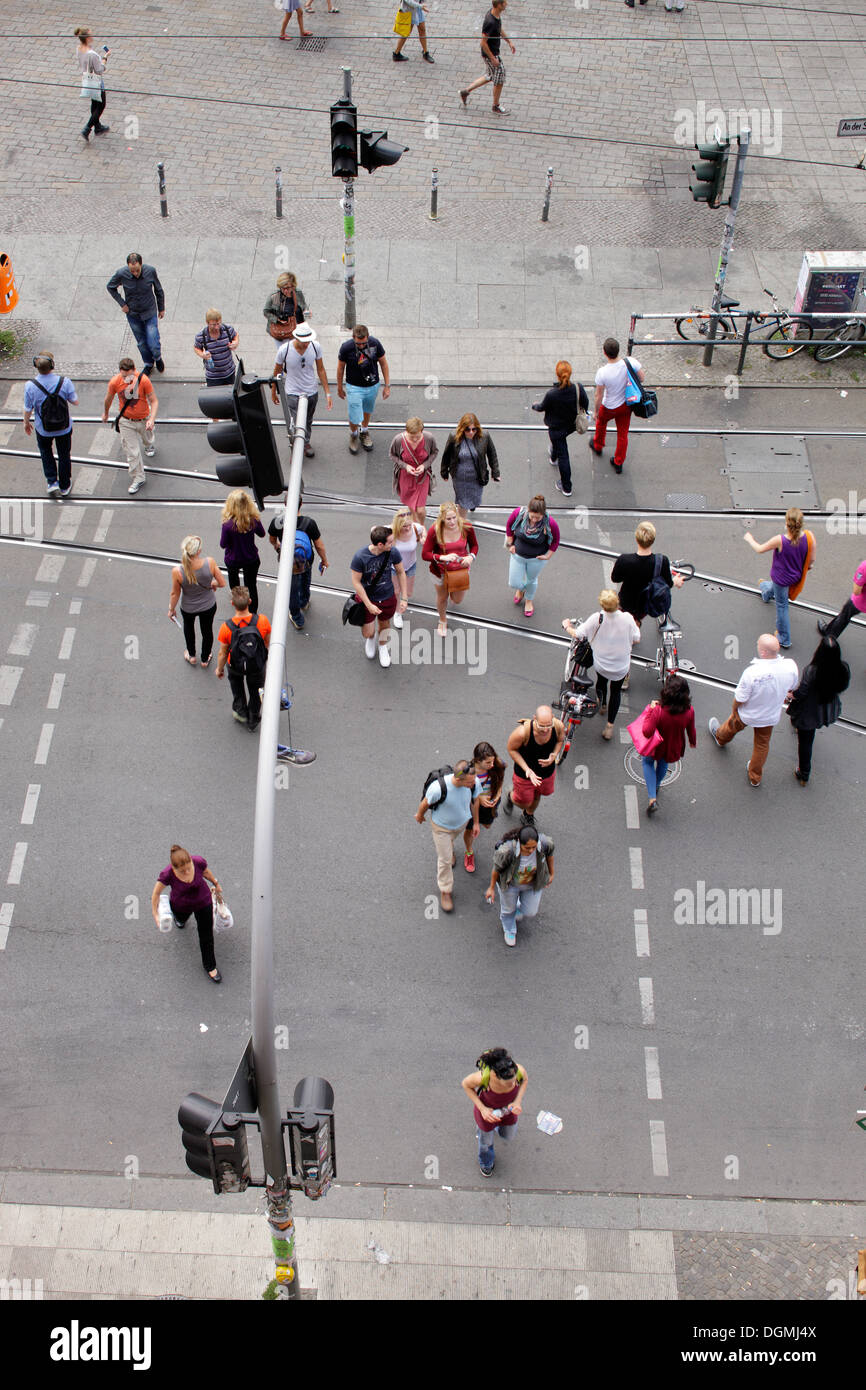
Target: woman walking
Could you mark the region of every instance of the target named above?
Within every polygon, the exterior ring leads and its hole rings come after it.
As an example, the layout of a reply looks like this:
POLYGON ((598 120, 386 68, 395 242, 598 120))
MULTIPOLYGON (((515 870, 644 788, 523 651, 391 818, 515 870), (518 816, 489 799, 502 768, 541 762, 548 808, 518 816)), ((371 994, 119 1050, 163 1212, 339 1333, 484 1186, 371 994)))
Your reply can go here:
POLYGON ((446 480, 452 476, 455 498, 460 515, 464 520, 481 502, 484 489, 492 475, 495 482, 500 482, 499 464, 496 450, 490 435, 483 432, 476 415, 469 413, 462 415, 455 431, 449 436, 442 455, 441 476, 446 480))
POLYGON ((220 546, 224 551, 229 584, 232 589, 241 583, 240 574, 243 570, 243 584, 250 592, 250 612, 258 614, 257 576, 260 566, 259 554, 255 541, 255 536, 266 537, 257 507, 247 493, 240 488, 228 493, 223 510, 220 546))
MULTIPOLYGON (((476 792, 479 802, 479 825, 489 828, 497 817, 504 779, 505 765, 489 742, 483 741, 474 746, 472 760, 476 774, 476 792)), ((470 819, 464 833, 464 867, 469 873, 475 872, 473 823, 470 819)))
POLYGON ((304 6, 301 0, 279 0, 278 7, 285 11, 279 36, 281 40, 289 41, 286 30, 292 14, 297 14, 300 36, 304 38, 312 35, 312 31, 304 27, 304 6))
POLYGON ((601 736, 608 741, 612 738, 615 722, 620 705, 622 685, 629 672, 632 646, 639 640, 640 632, 633 616, 620 610, 618 594, 611 590, 603 590, 599 596, 600 611, 594 613, 575 629, 573 620, 563 620, 562 627, 572 637, 586 637, 590 642, 593 652, 599 710, 608 712, 608 721, 601 736), (608 682, 610 682, 610 702, 608 707, 608 682))
POLYGON ((810 778, 814 737, 818 728, 827 727, 840 717, 842 708, 840 694, 848 688, 850 680, 850 667, 842 659, 841 650, 835 637, 825 634, 805 669, 788 705, 788 712, 798 737, 798 764, 794 775, 801 786, 806 786, 810 778))
POLYGON ((458 508, 454 503, 447 502, 440 505, 436 520, 427 533, 422 552, 422 559, 429 564, 436 589, 436 600, 439 619, 437 631, 441 637, 447 634, 447 608, 449 596, 455 604, 460 604, 469 588, 469 572, 479 549, 474 529, 460 514, 458 508))
MULTIPOLYGON (((406 591, 407 605, 413 594, 417 565, 417 545, 425 539, 425 528, 416 521, 408 508, 402 508, 396 512, 392 523, 393 549, 398 552, 402 561, 406 578, 406 591)), ((403 628, 403 619, 401 614, 395 611, 392 621, 396 628, 403 628)))
POLYGON ((201 628, 201 664, 204 669, 210 665, 213 643, 213 624, 217 609, 214 591, 225 586, 225 580, 212 557, 201 555, 202 542, 199 536, 188 536, 183 539, 181 565, 172 568, 172 584, 168 614, 169 619, 174 620, 179 600, 186 646, 183 658, 192 666, 196 666, 196 617, 201 628))
POLYGON ((298 288, 296 275, 291 272, 284 272, 277 276, 277 290, 268 297, 263 312, 267 322, 267 330, 270 336, 280 342, 291 338, 297 325, 305 321, 309 311, 303 292, 298 288))
POLYGON ((512 1060, 507 1050, 501 1047, 491 1049, 481 1055, 476 1063, 477 1070, 464 1078, 462 1085, 473 1106, 478 1144, 479 1165, 483 1176, 490 1176, 495 1168, 494 1132, 504 1141, 509 1140, 522 1112, 522 1104, 528 1081, 525 1070, 512 1060))
POLYGON ((196 354, 203 362, 207 387, 233 386, 236 374, 233 354, 239 347, 239 336, 235 328, 223 324, 221 312, 212 308, 206 311, 204 328, 195 337, 193 347, 196 354))
POLYGON ((416 416, 406 421, 405 431, 393 437, 390 448, 390 453, 394 468, 394 491, 399 495, 402 506, 410 510, 415 521, 424 524, 426 517, 426 506, 429 495, 435 485, 432 466, 438 454, 438 447, 432 436, 425 431, 423 422, 416 416))
POLYGON ((81 97, 91 96, 91 110, 89 120, 81 132, 85 142, 89 142, 90 133, 100 134, 107 133, 110 127, 106 124, 102 124, 100 119, 106 105, 104 76, 110 51, 106 46, 101 54, 97 53, 93 46, 93 33, 87 26, 81 26, 74 31, 74 35, 79 41, 77 53, 79 65, 82 73, 81 97))
POLYGON ((524 617, 531 618, 534 613, 534 600, 541 571, 560 544, 560 528, 554 518, 548 514, 544 497, 536 494, 526 506, 513 509, 506 524, 506 547, 510 554, 508 581, 510 587, 515 590, 513 597, 515 605, 524 601, 524 617))
POLYGON ((490 884, 485 894, 486 900, 492 904, 494 900, 494 889, 498 884, 500 899, 500 915, 506 946, 516 945, 516 924, 526 917, 535 917, 539 910, 543 890, 554 880, 554 844, 550 838, 540 833, 533 823, 508 831, 495 847, 490 884))
POLYGON ((548 457, 552 466, 559 468, 559 480, 555 484, 556 489, 566 497, 570 497, 573 491, 570 460, 567 443, 567 436, 577 431, 584 434, 588 427, 589 396, 583 385, 578 382, 576 386, 572 383, 572 365, 561 359, 555 366, 557 385, 549 389, 541 401, 532 404, 532 409, 544 413, 544 422, 548 429, 549 441, 548 457))
POLYGON ((668 675, 661 690, 659 700, 652 702, 643 715, 642 732, 648 739, 657 731, 662 741, 653 754, 642 756, 643 772, 649 798, 647 812, 650 817, 658 811, 658 795, 670 764, 684 758, 686 735, 691 747, 695 748, 697 743, 694 711, 691 704, 688 682, 680 675, 668 675))
POLYGON ((152 894, 152 911, 155 922, 159 926, 159 901, 167 886, 170 904, 177 928, 184 929, 190 916, 194 914, 197 927, 203 968, 215 984, 223 980, 215 961, 213 932, 213 899, 210 884, 218 901, 222 901, 222 888, 210 871, 204 858, 191 854, 178 844, 171 846, 170 863, 159 875, 152 894))
POLYGON ((402 50, 412 30, 416 26, 422 53, 422 59, 431 64, 435 61, 428 50, 426 23, 424 17, 428 10, 427 4, 415 3, 415 0, 401 0, 394 23, 394 32, 398 35, 396 45, 392 53, 392 59, 396 62, 408 61, 402 50))
POLYGON ((807 572, 814 562, 815 540, 811 532, 804 530, 804 515, 798 507, 790 507, 785 516, 785 535, 777 535, 762 544, 756 542, 750 531, 745 532, 744 539, 757 554, 774 551, 769 580, 761 581, 760 592, 765 604, 775 599, 776 611, 776 634, 781 648, 788 649, 792 645, 789 621, 789 599, 796 598, 802 590, 807 572))

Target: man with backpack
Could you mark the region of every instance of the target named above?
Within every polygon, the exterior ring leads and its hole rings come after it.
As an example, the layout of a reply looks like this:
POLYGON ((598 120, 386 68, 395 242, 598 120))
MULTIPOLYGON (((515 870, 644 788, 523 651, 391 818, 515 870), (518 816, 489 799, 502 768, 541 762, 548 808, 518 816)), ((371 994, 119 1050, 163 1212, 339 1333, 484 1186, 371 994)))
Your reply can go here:
POLYGON ((216 668, 216 677, 222 679, 227 672, 233 698, 232 716, 237 722, 246 723, 253 733, 261 722, 261 692, 264 685, 271 626, 266 617, 251 613, 249 590, 244 586, 237 586, 231 589, 231 601, 237 615, 221 625, 218 635, 219 649, 216 668))
POLYGON ((112 401, 116 395, 119 406, 114 426, 119 434, 128 466, 130 481, 128 492, 134 495, 144 486, 146 479, 142 447, 149 458, 155 454, 154 426, 158 405, 158 400, 150 380, 143 370, 136 373, 134 359, 124 356, 120 361, 118 373, 109 380, 104 405, 102 420, 106 424, 112 401))
POLYGON ((431 810, 431 825, 433 841, 437 856, 437 883, 443 912, 453 912, 453 867, 456 860, 454 849, 455 842, 471 819, 473 840, 479 835, 479 797, 482 789, 471 760, 465 759, 457 762, 453 768, 446 766, 428 774, 423 787, 423 798, 415 815, 416 822, 423 824, 428 810, 431 810))
MULTIPOLYGON (((684 581, 681 575, 673 574, 668 556, 653 554, 652 548, 656 538, 656 529, 650 521, 641 521, 635 531, 636 553, 624 553, 618 556, 611 572, 611 583, 620 583, 619 597, 621 610, 632 615, 639 627, 644 617, 650 616, 662 621, 670 610, 672 587, 682 587, 684 581)), ((628 689, 628 675, 621 688, 628 689)))
MULTIPOLYGON (((315 520, 298 512, 290 596, 290 620, 297 631, 305 626, 305 612, 311 601, 311 583, 314 549, 319 558, 319 570, 322 575, 329 564, 319 528, 315 520)), ((280 508, 268 526, 268 538, 278 556, 281 552, 284 524, 285 508, 280 508)), ((299 509, 303 502, 303 492, 299 497, 299 509)))
POLYGON ((79 403, 72 380, 56 373, 53 355, 47 352, 34 357, 32 361, 38 375, 25 385, 23 422, 26 435, 31 435, 35 426, 36 436, 49 496, 55 498, 68 495, 71 490, 71 450, 72 428, 69 405, 79 403))

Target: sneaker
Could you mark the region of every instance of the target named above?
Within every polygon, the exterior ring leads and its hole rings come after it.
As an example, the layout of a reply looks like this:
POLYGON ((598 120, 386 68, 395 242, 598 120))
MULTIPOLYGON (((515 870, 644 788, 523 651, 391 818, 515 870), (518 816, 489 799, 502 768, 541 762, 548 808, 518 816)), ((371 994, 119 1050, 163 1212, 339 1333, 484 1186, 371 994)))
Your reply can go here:
POLYGON ((403 618, 399 613, 395 613, 392 618, 392 622, 393 626, 397 629, 402 629, 403 625, 403 618))
POLYGON ((156 369, 161 373, 165 372, 165 367, 164 360, 160 356, 155 362, 156 369))
POLYGON ((442 890, 440 894, 440 900, 443 911, 449 913, 454 911, 453 897, 452 893, 444 890, 442 890))
POLYGON ((72 483, 70 483, 68 487, 64 488, 60 488, 60 493, 62 497, 67 497, 71 493, 72 489, 72 483))
POLYGON ((315 457, 315 451, 310 444, 306 444, 304 448, 304 456, 310 458, 315 457))
POLYGON ((372 451, 373 447, 373 442, 368 431, 367 430, 363 430, 360 435, 360 440, 366 452, 372 451))
POLYGON ((510 111, 506 109, 495 105, 491 108, 493 113, 503 116, 508 116, 510 113, 510 111))
POLYGON ((479 1160, 480 1171, 483 1176, 488 1177, 493 1174, 495 1166, 495 1160, 491 1162, 489 1166, 487 1166, 479 1160))
POLYGON ((359 450, 359 435, 350 432, 349 450, 355 456, 359 450))
POLYGON ((746 765, 747 776, 750 786, 756 789, 760 787, 760 782, 756 782, 752 780, 750 772, 750 759, 746 765))
POLYGON ((391 657, 387 641, 379 644, 378 650, 379 662, 383 668, 388 668, 391 664, 391 657))
POLYGON ((516 945, 516 930, 509 931, 505 928, 503 928, 504 939, 506 945, 512 947, 516 945))
POLYGON ((283 761, 292 763, 298 765, 305 765, 310 763, 316 759, 316 753, 308 750, 293 749, 289 745, 277 744, 277 758, 283 761))
POLYGON ((554 485, 556 490, 562 494, 566 498, 573 496, 573 489, 566 490, 560 480, 556 480, 554 485))
POLYGON ((128 489, 128 493, 132 495, 136 494, 145 484, 146 479, 140 479, 131 484, 128 489))
POLYGON ((422 52, 422 59, 429 63, 433 64, 435 61, 427 49, 422 52))
POLYGON ((624 679, 621 688, 622 691, 627 691, 629 687, 630 679, 630 673, 628 673, 624 679))
POLYGON ((803 776, 798 767, 794 773, 796 779, 801 786, 805 787, 808 783, 808 777, 803 776))
POLYGON ((94 127, 94 133, 100 135, 108 132, 110 128, 108 124, 101 124, 94 127))
POLYGON ((464 855, 464 867, 467 873, 475 873, 475 863, 474 852, 466 852, 464 855))
POLYGON ((720 742, 717 735, 718 730, 720 727, 720 721, 714 717, 708 721, 708 730, 715 743, 721 748, 724 746, 720 742))
POLYGON ((152 443, 146 443, 145 448, 145 455, 148 457, 153 457, 155 454, 155 445, 152 443))
POLYGON ((247 716, 238 712, 233 709, 231 713, 233 718, 235 721, 243 724, 247 724, 248 720, 247 716))
POLYGON ((89 138, 90 132, 89 128, 81 129, 81 135, 85 142, 89 143, 89 138))
POLYGON ((521 814, 521 822, 522 826, 529 826, 535 828, 536 823, 534 814, 533 812, 523 811, 521 814))
POLYGON ((61 491, 59 484, 59 482, 55 481, 47 484, 47 491, 49 496, 59 495, 61 491))
POLYGON ((290 613, 289 617, 291 623, 296 630, 303 630, 305 624, 305 620, 301 614, 296 617, 290 613))
POLYGON ((393 61, 398 62, 404 62, 409 60, 402 52, 397 52, 392 52, 392 57, 393 61))
POLYGON ((816 625, 817 630, 820 635, 826 635, 828 625, 828 621, 823 619, 818 619, 816 625))
POLYGON ((373 659, 376 654, 377 641, 375 635, 374 635, 365 639, 365 653, 368 658, 373 659))
POLYGON ((247 726, 250 732, 255 733, 261 724, 261 716, 257 716, 247 721, 247 726))

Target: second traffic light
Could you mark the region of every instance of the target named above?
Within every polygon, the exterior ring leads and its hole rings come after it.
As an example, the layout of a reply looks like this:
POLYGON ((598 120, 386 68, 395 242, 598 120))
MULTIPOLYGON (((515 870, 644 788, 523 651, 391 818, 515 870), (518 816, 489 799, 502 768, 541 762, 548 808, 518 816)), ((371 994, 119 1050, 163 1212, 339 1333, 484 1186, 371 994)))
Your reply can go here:
POLYGON ((250 1183, 250 1164, 244 1124, 236 1115, 223 1112, 221 1104, 195 1093, 189 1093, 178 1109, 178 1121, 181 1127, 187 1165, 192 1172, 211 1180, 215 1193, 244 1191, 250 1183))
POLYGON ((691 165, 695 178, 694 183, 690 182, 689 187, 695 201, 703 201, 713 208, 719 207, 724 190, 730 142, 727 138, 723 140, 716 139, 712 143, 696 146, 701 162, 691 165))
POLYGON ((369 130, 360 132, 360 147, 359 162, 366 171, 372 172, 377 168, 396 164, 408 148, 387 139, 387 130, 369 130))
POLYGON ((331 106, 330 115, 332 176, 345 179, 358 177, 358 146, 357 109, 351 101, 343 99, 331 106))
POLYGON ((207 428, 207 442, 218 454, 233 455, 215 464, 219 481, 230 488, 251 487, 259 508, 264 507, 266 497, 278 496, 286 490, 282 469, 262 382, 254 376, 245 376, 240 361, 233 388, 210 388, 200 393, 198 398, 199 410, 213 421, 207 428))

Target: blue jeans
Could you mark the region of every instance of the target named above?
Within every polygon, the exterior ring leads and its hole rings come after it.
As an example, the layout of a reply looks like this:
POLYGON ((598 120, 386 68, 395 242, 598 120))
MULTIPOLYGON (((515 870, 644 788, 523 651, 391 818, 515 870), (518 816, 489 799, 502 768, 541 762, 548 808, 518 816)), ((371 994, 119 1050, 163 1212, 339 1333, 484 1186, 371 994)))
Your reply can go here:
POLYGON ((564 492, 570 492, 572 488, 572 478, 570 460, 567 443, 567 436, 563 432, 550 429, 548 431, 553 460, 559 465, 560 478, 564 492))
POLYGON ((156 314, 145 319, 130 312, 127 316, 129 326, 136 340, 145 370, 149 369, 156 361, 161 359, 162 355, 158 326, 158 318, 156 314))
POLYGON ((302 611, 310 601, 310 594, 312 571, 312 565, 301 573, 292 575, 290 591, 290 614, 303 626, 305 620, 302 611))
POLYGON ((380 387, 379 382, 367 387, 353 385, 346 382, 345 387, 350 425, 355 429, 362 425, 364 414, 372 414, 380 387))
POLYGON ((72 429, 61 435, 45 435, 36 430, 36 439, 42 463, 44 476, 48 484, 58 482, 63 491, 71 486, 71 453, 72 429), (53 450, 56 446, 56 464, 53 450))
POLYGON ((497 1133, 501 1139, 506 1142, 510 1140, 519 1120, 515 1124, 500 1126, 494 1130, 483 1131, 476 1124, 476 1134, 478 1142, 478 1151, 479 1165, 490 1166, 494 1161, 494 1137, 497 1133))
POLYGON ((537 588, 540 574, 547 560, 524 557, 515 554, 509 556, 509 567, 508 582, 510 587, 523 591, 525 600, 530 601, 534 598, 537 588))
POLYGON ((526 886, 503 887, 500 882, 499 886, 500 902, 500 916, 503 928, 510 934, 516 930, 515 918, 518 911, 525 917, 535 917, 539 910, 543 889, 537 889, 526 886))
POLYGON ((774 580, 766 580, 761 582, 760 587, 761 596, 764 602, 768 603, 775 599, 776 609, 776 625, 780 646, 786 648, 791 646, 791 638, 789 622, 789 586, 777 584, 774 580))
POLYGON ((642 759, 644 779, 647 787, 649 801, 655 800, 667 773, 669 764, 663 759, 650 756, 643 756, 642 759))

